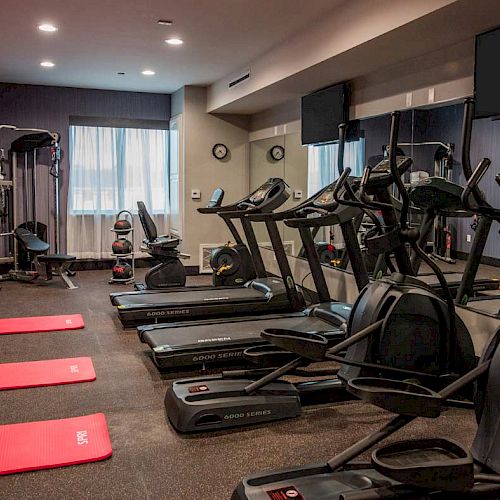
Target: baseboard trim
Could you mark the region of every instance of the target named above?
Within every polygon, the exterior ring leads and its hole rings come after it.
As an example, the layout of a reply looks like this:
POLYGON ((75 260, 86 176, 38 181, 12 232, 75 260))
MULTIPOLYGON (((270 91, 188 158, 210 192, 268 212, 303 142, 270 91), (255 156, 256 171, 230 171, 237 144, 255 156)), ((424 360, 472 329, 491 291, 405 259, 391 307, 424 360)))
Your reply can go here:
MULTIPOLYGON (((78 259, 72 266, 72 270, 76 271, 97 270, 107 270, 111 269, 116 261, 116 259, 108 258, 110 259, 78 259)), ((154 266, 158 262, 153 259, 145 257, 143 258, 135 258, 135 268, 149 268, 154 266)), ((199 274, 199 266, 185 266, 187 276, 194 276, 199 274)))
MULTIPOLYGON (((489 265, 495 267, 500 267, 500 259, 498 258, 491 257, 487 256, 483 256, 481 259, 480 263, 482 264, 489 265)), ((469 256, 469 254, 464 252, 458 251, 454 251, 453 253, 452 251, 453 258, 457 259, 458 260, 467 260, 469 256)))

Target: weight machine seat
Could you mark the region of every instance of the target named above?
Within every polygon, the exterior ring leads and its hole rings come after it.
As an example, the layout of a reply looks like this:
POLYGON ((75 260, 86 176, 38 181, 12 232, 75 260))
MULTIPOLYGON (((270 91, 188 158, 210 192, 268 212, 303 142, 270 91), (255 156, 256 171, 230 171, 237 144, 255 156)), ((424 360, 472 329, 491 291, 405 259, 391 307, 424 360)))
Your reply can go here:
POLYGON ((39 255, 37 258, 40 263, 62 263, 74 261, 76 260, 76 257, 71 255, 63 254, 48 254, 44 255, 39 255))
POLYGON ((49 248, 49 244, 45 242, 39 238, 34 234, 28 230, 24 228, 19 227, 14 230, 14 235, 26 249, 31 252, 38 253, 36 254, 46 252, 49 248))

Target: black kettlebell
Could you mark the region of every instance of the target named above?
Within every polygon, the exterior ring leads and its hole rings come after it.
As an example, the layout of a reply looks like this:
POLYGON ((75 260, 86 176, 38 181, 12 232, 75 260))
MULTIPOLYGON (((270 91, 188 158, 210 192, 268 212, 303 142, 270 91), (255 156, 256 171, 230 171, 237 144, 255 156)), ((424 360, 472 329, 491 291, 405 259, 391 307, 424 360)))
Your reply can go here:
POLYGON ((122 234, 128 234, 132 227, 132 215, 128 210, 123 210, 118 213, 116 221, 113 230, 122 234), (121 214, 125 214, 123 218, 120 218, 121 214), (128 215, 129 219, 126 218, 128 215))
POLYGON ((132 244, 128 239, 124 238, 117 238, 112 244, 112 252, 115 254, 128 254, 132 253, 132 244))
POLYGON ((123 280, 132 278, 133 274, 132 270, 132 266, 126 262, 122 261, 117 261, 112 269, 113 278, 116 279, 123 280))

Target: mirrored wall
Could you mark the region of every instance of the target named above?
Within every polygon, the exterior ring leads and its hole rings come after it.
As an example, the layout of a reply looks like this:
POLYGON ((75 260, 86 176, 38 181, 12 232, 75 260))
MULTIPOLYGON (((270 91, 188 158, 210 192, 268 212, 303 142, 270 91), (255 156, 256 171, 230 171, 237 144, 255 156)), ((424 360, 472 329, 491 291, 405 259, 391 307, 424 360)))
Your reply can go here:
MULTIPOLYGON (((404 178, 407 187, 428 176, 440 176, 464 186, 461 161, 461 137, 463 114, 463 102, 452 102, 424 108, 407 110, 401 113, 398 154, 412 157, 412 166, 404 178)), ((253 141, 250 147, 250 187, 255 188, 270 176, 285 178, 292 190, 292 196, 283 208, 288 208, 301 202, 314 193, 337 178, 337 147, 335 143, 318 146, 302 146, 300 132, 253 141), (272 151, 274 146, 281 146, 284 150, 284 158, 277 160, 273 158, 272 151)), ((387 114, 359 120, 356 139, 346 144, 344 158, 345 166, 349 166, 355 175, 361 175, 365 165, 374 166, 385 156, 388 143, 391 117, 387 114)), ((500 121, 483 119, 474 121, 471 154, 473 165, 484 156, 491 158, 494 164, 500 153, 500 121)), ((445 221, 451 233, 453 253, 467 253, 470 247, 470 240, 473 236, 470 218, 458 218, 452 217, 445 221)), ((336 250, 335 254, 326 253, 323 258, 328 265, 335 265, 344 245, 339 228, 324 228, 315 236, 320 248, 332 248, 336 250)), ((288 253, 298 257, 302 247, 298 231, 280 224, 280 231, 288 253)), ((498 169, 491 168, 481 184, 492 204, 500 207, 500 189, 493 179, 498 169)), ((500 258, 500 247, 496 230, 495 236, 490 238, 485 255, 500 258)), ((269 246, 269 238, 263 225, 259 224, 255 226, 259 241, 263 246, 269 246)), ((432 237, 433 251, 443 254, 446 249, 432 237)), ((421 215, 416 211, 411 214, 411 222, 418 226, 421 215)))

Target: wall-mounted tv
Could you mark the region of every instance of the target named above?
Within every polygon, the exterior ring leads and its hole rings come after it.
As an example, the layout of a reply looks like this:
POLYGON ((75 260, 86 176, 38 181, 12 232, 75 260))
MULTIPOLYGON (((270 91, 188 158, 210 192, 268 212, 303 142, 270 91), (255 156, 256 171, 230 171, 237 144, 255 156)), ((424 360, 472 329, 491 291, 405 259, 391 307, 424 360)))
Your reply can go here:
POLYGON ((302 97, 301 119, 302 133, 302 145, 327 143, 338 140, 338 125, 348 121, 349 105, 348 92, 348 88, 345 83, 341 83, 302 97))
POLYGON ((499 68, 500 40, 500 27, 476 36, 475 65, 474 81, 475 97, 475 118, 481 118, 500 115, 500 72, 499 68))

